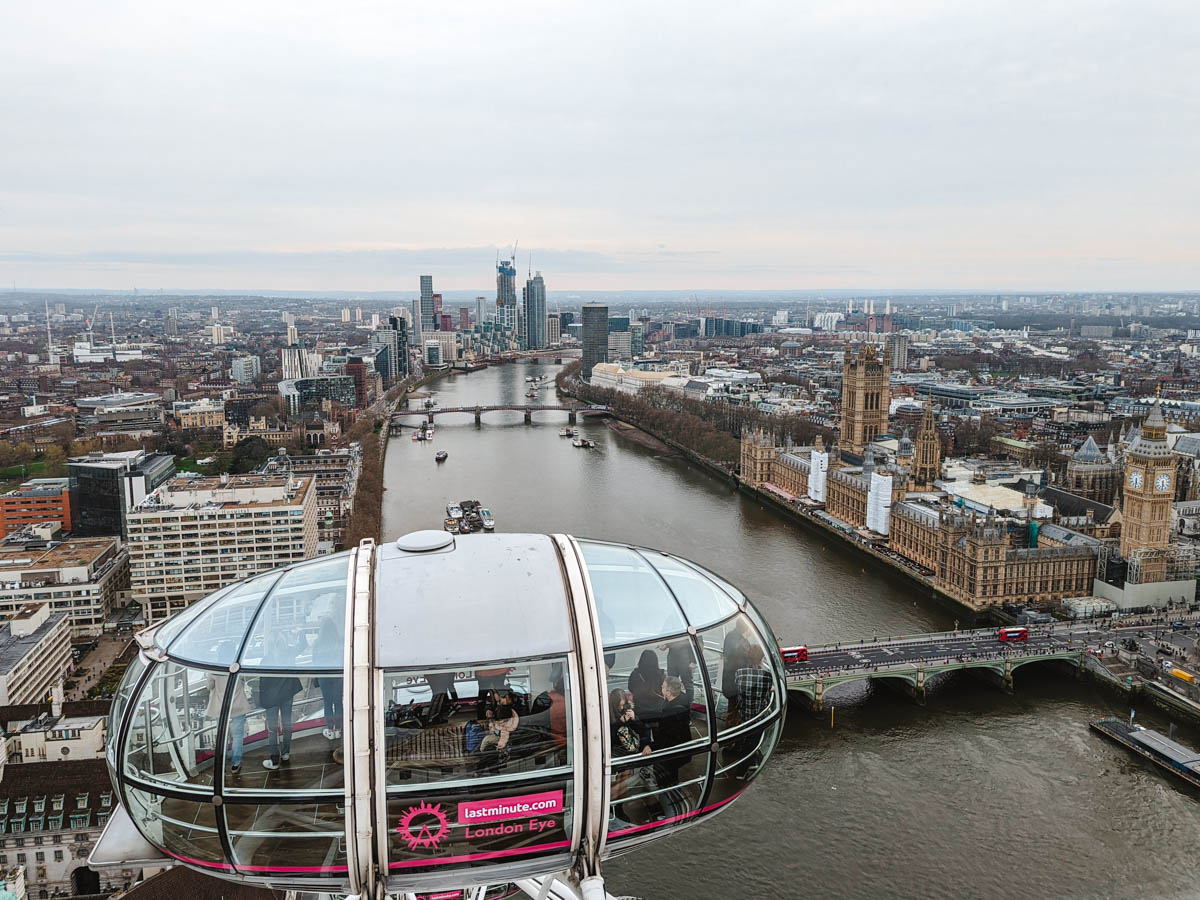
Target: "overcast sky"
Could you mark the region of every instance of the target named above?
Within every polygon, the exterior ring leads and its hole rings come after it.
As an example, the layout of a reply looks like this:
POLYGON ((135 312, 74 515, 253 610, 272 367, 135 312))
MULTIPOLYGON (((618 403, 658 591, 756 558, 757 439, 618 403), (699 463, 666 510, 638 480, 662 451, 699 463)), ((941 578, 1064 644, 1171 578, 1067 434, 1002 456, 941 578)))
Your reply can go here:
POLYGON ((56 2, 8 4, 0 35, 0 283, 19 287, 409 290, 429 271, 443 289, 493 287, 496 250, 520 240, 519 265, 543 269, 550 289, 762 288, 1200 289, 1200 2, 904 1, 557 2, 197 3, 56 2))

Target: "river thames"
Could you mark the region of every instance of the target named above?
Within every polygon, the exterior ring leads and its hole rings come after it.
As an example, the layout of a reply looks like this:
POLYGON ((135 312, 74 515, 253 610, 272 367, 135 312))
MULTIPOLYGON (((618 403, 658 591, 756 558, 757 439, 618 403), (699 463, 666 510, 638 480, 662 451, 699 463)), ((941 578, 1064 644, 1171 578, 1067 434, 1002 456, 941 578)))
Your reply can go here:
MULTIPOLYGON (((716 820, 605 865, 609 890, 653 900, 727 900, 731 898, 1200 897, 1196 836, 1200 833, 1200 801, 1086 728, 1089 719, 1129 713, 1118 699, 1053 670, 1030 665, 1018 671, 1012 696, 961 674, 931 689, 926 708, 886 689, 846 686, 826 697, 836 708, 835 725, 793 703, 783 738, 769 765, 747 794, 716 820)), ((447 502, 470 497, 493 509, 499 531, 562 532, 655 547, 688 557, 734 583, 750 596, 784 643, 812 643, 952 628, 954 613, 920 597, 906 582, 865 565, 853 552, 782 518, 667 452, 651 449, 595 421, 580 420, 581 434, 598 442, 595 450, 576 449, 557 432, 567 422, 565 413, 537 413, 528 427, 519 412, 492 412, 476 427, 472 415, 439 416, 432 444, 392 438, 386 456, 383 538, 441 525, 447 502), (450 455, 440 466, 433 459, 438 449, 450 455)), ((525 363, 442 379, 432 387, 439 405, 555 403, 553 385, 527 401, 525 375, 555 373, 556 367, 525 363)), ((1138 720, 1165 730, 1167 721, 1146 707, 1138 720)), ((1182 741, 1200 747, 1196 730, 1180 729, 1182 741)))

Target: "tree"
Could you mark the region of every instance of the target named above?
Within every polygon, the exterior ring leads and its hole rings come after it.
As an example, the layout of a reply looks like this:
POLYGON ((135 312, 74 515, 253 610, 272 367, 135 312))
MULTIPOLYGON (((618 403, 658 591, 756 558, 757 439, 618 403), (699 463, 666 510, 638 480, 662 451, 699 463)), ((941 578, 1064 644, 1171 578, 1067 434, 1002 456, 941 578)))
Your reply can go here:
POLYGON ((42 457, 46 467, 46 475, 52 477, 60 477, 66 475, 66 455, 62 447, 56 444, 52 444, 47 446, 43 452, 42 457))
POLYGON ((240 440, 233 449, 229 470, 230 474, 246 474, 257 468, 273 454, 273 449, 261 437, 251 437, 240 440))

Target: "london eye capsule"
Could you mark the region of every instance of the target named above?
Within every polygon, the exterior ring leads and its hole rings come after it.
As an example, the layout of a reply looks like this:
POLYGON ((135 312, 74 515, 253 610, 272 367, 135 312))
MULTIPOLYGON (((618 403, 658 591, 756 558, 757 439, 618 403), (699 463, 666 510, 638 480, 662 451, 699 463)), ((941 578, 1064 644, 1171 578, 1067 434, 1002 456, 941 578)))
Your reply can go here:
POLYGON ((92 856, 96 866, 159 854, 216 876, 293 889, 378 897, 386 893, 454 891, 565 872, 598 881, 601 860, 706 820, 738 797, 766 763, 782 728, 786 699, 782 661, 767 624, 738 590, 694 563, 661 552, 560 535, 514 534, 453 535, 431 530, 290 566, 224 588, 137 636, 139 649, 112 702, 107 759, 121 804, 92 856))

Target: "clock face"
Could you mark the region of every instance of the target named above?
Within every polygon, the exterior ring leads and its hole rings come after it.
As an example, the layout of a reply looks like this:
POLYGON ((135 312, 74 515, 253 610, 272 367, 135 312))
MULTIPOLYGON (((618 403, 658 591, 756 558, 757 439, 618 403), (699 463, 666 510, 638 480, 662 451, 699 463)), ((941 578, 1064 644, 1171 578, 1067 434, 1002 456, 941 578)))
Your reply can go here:
POLYGON ((1169 473, 1161 473, 1156 477, 1155 484, 1156 490, 1162 492, 1169 490, 1171 483, 1171 479, 1169 473))
POLYGON ((1138 471, 1135 471, 1130 474, 1129 479, 1130 486, 1135 489, 1140 489, 1143 485, 1144 482, 1142 473, 1138 471))

